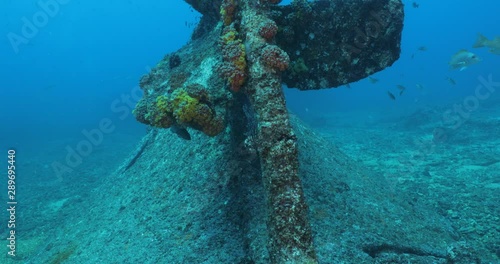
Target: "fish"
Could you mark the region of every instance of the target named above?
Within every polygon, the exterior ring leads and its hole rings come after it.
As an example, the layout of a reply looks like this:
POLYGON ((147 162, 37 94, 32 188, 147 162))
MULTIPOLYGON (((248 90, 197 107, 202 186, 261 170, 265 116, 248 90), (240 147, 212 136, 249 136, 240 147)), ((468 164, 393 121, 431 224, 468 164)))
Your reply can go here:
MULTIPOLYGON (((427 51, 427 47, 425 46, 421 46, 417 48, 417 52, 420 51, 427 51)), ((415 51, 413 54, 412 52, 411 59, 414 59, 415 55, 415 51)))
POLYGON ((387 93, 389 97, 391 100, 395 100, 396 98, 393 93, 392 93, 389 91, 387 91, 387 93))
POLYGON ((489 48, 489 52, 496 55, 500 55, 500 36, 496 36, 493 40, 490 40, 480 33, 478 33, 478 37, 473 47, 476 48, 486 47, 489 48))
POLYGON ((450 84, 455 85, 456 85, 456 81, 453 79, 449 77, 446 77, 447 80, 450 84))
POLYGON ((171 131, 175 133, 178 136, 183 139, 187 140, 191 140, 191 137, 189 133, 186 128, 183 127, 176 124, 175 124, 171 126, 171 131))
POLYGON ((373 84, 377 83, 379 80, 379 79, 371 77, 368 77, 369 81, 373 84))
POLYGON ((464 49, 462 49, 456 53, 452 56, 449 62, 450 69, 460 69, 460 71, 466 70, 465 69, 469 66, 475 64, 483 60, 480 58, 475 54, 471 52, 464 49))
POLYGON ((417 83, 416 86, 418 90, 422 91, 424 89, 423 85, 417 83))
POLYGON ((419 3, 415 2, 413 2, 412 5, 413 8, 419 8, 419 3))
POLYGON ((396 87, 400 90, 399 95, 401 96, 404 92, 406 88, 406 87, 400 84, 396 85, 396 87))
POLYGON ((345 85, 346 88, 351 89, 351 85, 349 83, 345 85))
POLYGON ((425 46, 421 46, 417 49, 420 51, 427 51, 427 47, 425 46))

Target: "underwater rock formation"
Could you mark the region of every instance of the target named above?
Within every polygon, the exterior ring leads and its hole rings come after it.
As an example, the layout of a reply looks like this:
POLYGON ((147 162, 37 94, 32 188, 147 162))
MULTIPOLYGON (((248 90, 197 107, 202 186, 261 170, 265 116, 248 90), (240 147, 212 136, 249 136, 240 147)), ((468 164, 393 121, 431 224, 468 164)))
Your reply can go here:
MULTIPOLYGON (((100 263, 104 259, 114 263, 213 263, 264 264, 271 263, 271 253, 266 245, 269 238, 266 221, 267 215, 263 178, 254 158, 243 149, 235 149, 233 132, 226 130, 215 137, 208 137, 201 133, 195 133, 189 143, 164 129, 152 129, 120 168, 104 179, 97 189, 75 206, 79 211, 83 202, 93 213, 82 212, 82 218, 65 218, 53 230, 59 239, 52 242, 50 251, 44 246, 40 248, 43 258, 34 253, 31 263, 49 263, 55 253, 62 252, 74 241, 80 246, 68 263, 100 263), (78 225, 74 223, 83 218, 87 220, 78 225)), ((398 184, 380 174, 373 172, 344 154, 331 142, 309 128, 292 116, 290 121, 297 138, 300 165, 299 172, 309 210, 309 216, 318 262, 323 264, 342 263, 470 263, 473 251, 458 243, 462 238, 451 220, 422 199, 411 199, 417 195, 402 192, 397 188, 398 184)))

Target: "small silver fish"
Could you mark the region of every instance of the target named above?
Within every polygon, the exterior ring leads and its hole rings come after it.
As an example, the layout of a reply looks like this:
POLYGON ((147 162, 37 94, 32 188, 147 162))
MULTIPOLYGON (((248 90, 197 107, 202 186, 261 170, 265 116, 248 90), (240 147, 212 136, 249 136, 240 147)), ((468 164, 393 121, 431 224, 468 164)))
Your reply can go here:
POLYGON ((391 100, 395 100, 396 98, 393 93, 392 93, 389 91, 387 91, 387 93, 391 100))
POLYGON ((377 83, 379 80, 379 79, 371 77, 368 77, 369 81, 373 84, 377 83))
POLYGON ((417 49, 420 51, 427 51, 427 47, 425 46, 421 46, 417 49))
POLYGON ((464 49, 463 49, 454 54, 451 58, 448 64, 449 64, 451 69, 460 69, 460 71, 466 70, 465 69, 469 66, 475 64, 481 61, 481 58, 480 58, 475 54, 464 49))
POLYGON ((490 40, 480 33, 478 33, 478 37, 475 44, 472 46, 475 48, 485 47, 489 48, 489 52, 493 54, 500 55, 500 36, 496 36, 493 40, 490 40))
POLYGON ((416 86, 418 90, 422 91, 424 89, 423 85, 417 83, 416 86))
POLYGON ((397 88, 401 91, 403 91, 407 88, 404 86, 399 84, 395 86, 397 86, 397 88))
POLYGON ((455 85, 456 85, 456 81, 453 79, 449 77, 446 77, 447 80, 450 84, 455 85))

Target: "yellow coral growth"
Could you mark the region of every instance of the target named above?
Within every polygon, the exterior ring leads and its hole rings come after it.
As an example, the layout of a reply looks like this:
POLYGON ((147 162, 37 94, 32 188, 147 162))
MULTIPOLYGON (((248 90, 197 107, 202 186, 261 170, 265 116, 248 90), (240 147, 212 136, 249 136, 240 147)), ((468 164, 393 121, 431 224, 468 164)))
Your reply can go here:
POLYGON ((246 68, 246 60, 245 55, 246 57, 245 46, 241 43, 238 45, 240 52, 239 56, 235 59, 234 64, 235 65, 237 69, 244 71, 246 68))
POLYGON ((223 76, 227 79, 230 84, 231 90, 237 92, 244 83, 246 79, 246 71, 247 67, 245 47, 241 39, 238 38, 238 33, 232 25, 225 28, 224 32, 221 36, 220 44, 222 48, 222 52, 224 63, 220 70, 223 76))
POLYGON ((156 98, 154 107, 145 114, 145 122, 157 127, 168 128, 175 124, 181 125, 183 127, 190 127, 201 131, 210 136, 214 136, 220 133, 224 128, 224 122, 206 102, 208 99, 206 92, 202 87, 192 86, 189 94, 185 89, 178 89, 169 95, 161 95, 156 98))
POLYGON ((234 30, 230 30, 221 36, 221 39, 223 43, 223 45, 228 45, 226 44, 233 42, 231 41, 235 41, 238 35, 238 33, 234 30))
POLYGON ((168 111, 168 101, 166 96, 162 95, 156 98, 156 107, 160 110, 164 111, 168 111))
POLYGON ((171 103, 173 111, 172 111, 174 116, 178 122, 183 123, 188 123, 192 121, 198 115, 198 110, 201 106, 198 99, 192 97, 184 90, 180 89, 175 91, 172 95, 172 99, 171 103))
POLYGON ((171 126, 172 124, 172 120, 168 113, 171 112, 171 108, 167 97, 163 95, 156 97, 156 107, 155 111, 152 111, 152 113, 148 113, 147 116, 148 119, 152 119, 153 125, 160 127, 166 128, 171 126))
POLYGON ((236 4, 234 0, 223 0, 222 5, 221 3, 220 14, 225 27, 226 26, 230 25, 233 21, 233 18, 236 7, 236 4))

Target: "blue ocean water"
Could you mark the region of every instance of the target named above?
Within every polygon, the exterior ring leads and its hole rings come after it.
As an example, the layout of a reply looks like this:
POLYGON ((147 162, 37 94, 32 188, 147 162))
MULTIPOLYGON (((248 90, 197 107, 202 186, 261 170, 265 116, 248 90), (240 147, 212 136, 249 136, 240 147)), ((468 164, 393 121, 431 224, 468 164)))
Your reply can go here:
MULTIPOLYGON (((109 109, 112 101, 137 84, 137 80, 153 66, 163 54, 174 51, 187 41, 195 24, 200 16, 182 1, 172 1, 167 4, 160 1, 153 1, 146 5, 135 1, 98 3, 72 0, 61 6, 55 17, 40 18, 41 27, 28 38, 18 43, 8 37, 10 32, 22 37, 23 19, 31 20, 41 10, 38 1, 3 1, 1 36, 2 66, 1 77, 4 94, 2 106, 10 115, 2 115, 2 122, 9 123, 12 130, 19 131, 12 138, 25 132, 30 135, 28 127, 37 126, 39 136, 64 132, 64 129, 46 131, 47 126, 64 126, 67 130, 73 125, 88 124, 105 114, 110 114, 109 109)), ((477 77, 481 75, 498 75, 498 56, 488 53, 486 49, 471 49, 478 32, 492 38, 498 34, 496 27, 496 1, 490 0, 457 2, 452 0, 435 2, 419 1, 419 8, 413 8, 410 1, 406 1, 404 27, 401 58, 391 67, 373 76, 381 81, 374 87, 366 79, 351 85, 353 90, 343 88, 306 93, 288 89, 290 108, 299 113, 306 109, 319 112, 341 109, 345 110, 382 109, 395 111, 412 106, 418 101, 423 104, 454 100, 458 100, 471 93, 478 82, 477 77), (460 49, 468 49, 478 54, 484 61, 463 72, 449 70, 447 63, 452 55, 460 49), (409 87, 404 96, 393 102, 387 100, 386 90, 395 88, 396 83, 409 87), (445 77, 451 77, 459 83, 451 88, 445 77), (423 95, 415 88, 415 84, 421 84, 427 92, 423 95), (426 52, 418 52, 420 46, 428 47, 426 52)), ((130 126, 134 126, 133 118, 128 118, 130 126)))
MULTIPOLYGON (((490 38, 498 35, 494 15, 497 2, 488 0, 480 1, 467 1, 459 2, 446 0, 437 2, 423 1, 405 1, 405 19, 401 46, 402 50, 400 59, 391 67, 372 76, 380 80, 375 87, 367 80, 363 80, 351 85, 352 91, 345 89, 325 90, 318 93, 303 93, 291 90, 290 100, 297 104, 297 111, 306 107, 319 107, 318 111, 328 111, 333 107, 337 107, 343 110, 362 109, 372 110, 381 109, 398 112, 405 108, 415 106, 415 101, 422 103, 439 103, 459 100, 472 93, 478 84, 477 78, 481 75, 485 76, 489 74, 498 75, 499 56, 487 52, 487 49, 472 49, 479 32, 490 38), (461 49, 468 49, 484 59, 481 63, 461 72, 449 70, 448 63, 451 56, 461 49), (398 84, 402 84, 409 88, 404 97, 398 98, 397 102, 387 101, 387 94, 383 91, 394 88, 398 84), (457 81, 458 85, 452 88, 445 77, 450 77, 457 81), (421 84, 427 92, 423 93, 416 88, 415 84, 421 84), (424 53, 417 50, 422 46, 428 48, 424 53), (412 7, 413 2, 418 2, 419 8, 412 7)), ((296 105, 291 103, 292 108, 296 105)))
MULTIPOLYGON (((48 16, 45 22, 42 16, 39 28, 19 43, 13 45, 8 37, 10 32, 23 37, 24 18, 32 21, 41 10, 40 4, 46 1, 2 1, 2 9, 2 48, 2 89, 6 94, 2 107, 11 114, 2 116, 2 121, 10 124, 12 130, 19 131, 10 136, 20 135, 18 139, 33 138, 30 128, 37 127, 39 140, 50 134, 59 136, 70 130, 83 124, 91 124, 105 115, 112 115, 110 104, 123 93, 127 93, 138 85, 138 79, 157 63, 158 59, 163 55, 180 47, 188 40, 193 27, 187 27, 184 23, 195 23, 198 16, 182 1, 173 2, 168 5, 161 1, 150 2, 146 5, 131 1, 124 3, 117 1, 104 3, 98 2, 72 1, 59 5, 57 15, 48 16)), ((130 117, 125 120, 132 130, 136 124, 130 117)))
MULTIPOLYGON (((110 131, 102 140, 107 143, 100 150, 106 158, 116 158, 107 166, 116 167, 146 132, 146 127, 136 121, 131 112, 141 93, 138 88, 139 79, 153 68, 164 55, 177 50, 187 42, 201 15, 182 1, 103 1, 60 0, 56 7, 47 5, 51 0, 25 1, 3 0, 0 4, 0 55, 1 123, 0 140, 1 152, 14 147, 20 154, 19 159, 27 164, 23 172, 27 175, 20 182, 35 185, 44 185, 59 180, 53 173, 53 160, 63 160, 68 151, 67 146, 74 146, 105 119, 110 131)), ((443 0, 439 1, 405 1, 405 17, 400 59, 390 67, 371 76, 379 81, 373 83, 367 78, 343 87, 313 91, 300 91, 296 89, 284 89, 290 111, 324 133, 331 133, 325 125, 335 125, 335 119, 344 114, 342 125, 351 122, 352 126, 367 122, 367 117, 381 120, 385 117, 406 119, 419 109, 433 108, 439 118, 455 104, 470 103, 469 99, 486 80, 500 83, 500 56, 489 52, 487 48, 473 48, 479 32, 490 39, 500 35, 497 19, 500 2, 492 0, 462 1, 443 0), (462 71, 450 69, 448 63, 452 55, 462 49, 466 49, 480 56, 481 61, 462 71), (400 97, 397 85, 407 87, 400 97), (387 91, 396 95, 396 100, 389 99, 387 91)), ((497 120, 494 126, 500 126, 499 86, 491 95, 478 101, 478 107, 469 113, 474 118, 497 120)), ((496 140, 499 135, 483 131, 482 136, 488 147, 489 155, 499 155, 500 151, 496 140)), ((492 183, 500 185, 500 176, 489 171, 485 177, 492 183)), ((93 159, 83 160, 91 167, 105 166, 93 159)), ((465 131, 473 141, 479 127, 465 131)), ((498 167, 496 156, 490 156, 484 161, 498 167)), ((90 172, 83 177, 99 177, 90 172)), ((500 246, 500 238, 496 237, 497 244, 492 247, 500 246)), ((343 151, 354 151, 345 145, 343 151)))

